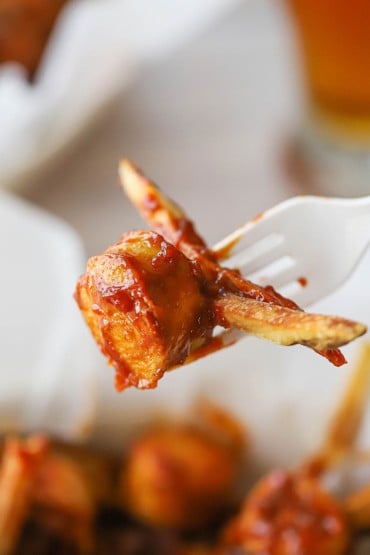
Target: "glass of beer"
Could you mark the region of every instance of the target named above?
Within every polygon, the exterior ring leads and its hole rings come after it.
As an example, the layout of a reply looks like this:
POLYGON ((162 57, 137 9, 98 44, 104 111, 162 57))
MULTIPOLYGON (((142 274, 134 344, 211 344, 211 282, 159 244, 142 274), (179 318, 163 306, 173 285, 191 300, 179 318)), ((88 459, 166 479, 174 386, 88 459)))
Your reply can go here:
POLYGON ((302 140, 303 148, 309 158, 332 174, 331 178, 345 183, 332 184, 333 193, 354 194, 370 194, 370 0, 288 0, 298 34, 309 102, 309 122, 302 140))

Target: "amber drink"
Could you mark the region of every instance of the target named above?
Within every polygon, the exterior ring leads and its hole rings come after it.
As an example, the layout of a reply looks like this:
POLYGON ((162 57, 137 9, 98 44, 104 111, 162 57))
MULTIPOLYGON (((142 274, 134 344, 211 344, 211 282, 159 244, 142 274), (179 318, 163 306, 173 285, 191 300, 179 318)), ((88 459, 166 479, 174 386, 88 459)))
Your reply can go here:
POLYGON ((310 139, 312 149, 322 157, 325 149, 331 165, 339 163, 341 176, 345 156, 350 155, 348 171, 357 179, 363 182, 359 190, 370 183, 370 0, 288 0, 301 49, 301 56, 309 105, 311 130, 315 128, 319 145, 312 145, 312 132, 310 139), (333 145, 338 147, 340 152, 333 153, 333 145))

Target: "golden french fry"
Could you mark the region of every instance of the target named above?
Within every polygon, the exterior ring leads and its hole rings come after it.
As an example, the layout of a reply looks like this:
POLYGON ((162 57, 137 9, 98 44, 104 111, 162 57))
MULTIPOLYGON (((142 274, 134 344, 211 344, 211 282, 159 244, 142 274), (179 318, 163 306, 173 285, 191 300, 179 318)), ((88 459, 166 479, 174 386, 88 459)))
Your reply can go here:
POLYGON ((346 497, 344 504, 345 511, 354 529, 359 530, 369 529, 370 523, 370 485, 346 497))
POLYGON ((317 350, 334 349, 346 344, 366 332, 366 327, 359 323, 338 317, 308 313, 235 295, 227 294, 214 301, 215 310, 217 323, 225 327, 233 326, 259 337, 269 340, 282 345, 288 345, 301 344, 317 350))
POLYGON ((362 424, 363 418, 368 402, 370 389, 370 344, 366 342, 361 345, 359 357, 354 369, 349 379, 348 385, 329 425, 328 430, 323 443, 317 454, 312 457, 306 465, 311 471, 321 473, 332 466, 336 461, 348 455, 355 453, 355 444, 362 424))
POLYGON ((330 426, 325 442, 324 450, 333 451, 346 451, 352 447, 357 438, 369 398, 370 386, 370 344, 366 342, 362 344, 358 360, 348 386, 345 391, 341 402, 335 414, 330 426))
POLYGON ((10 555, 14 552, 22 527, 30 509, 32 501, 32 493, 35 477, 46 456, 48 448, 48 441, 42 437, 35 436, 23 441, 13 438, 6 439, 2 460, 0 475, 0 555, 10 555))

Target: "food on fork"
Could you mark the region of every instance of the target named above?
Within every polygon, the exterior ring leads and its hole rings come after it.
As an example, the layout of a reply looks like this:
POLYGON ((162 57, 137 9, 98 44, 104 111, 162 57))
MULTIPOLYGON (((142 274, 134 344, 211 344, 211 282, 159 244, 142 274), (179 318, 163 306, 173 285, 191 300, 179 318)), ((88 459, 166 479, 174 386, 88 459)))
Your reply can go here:
MULTIPOLYGON (((168 200, 129 163, 125 161, 121 167, 127 192, 154 229, 162 234, 131 233, 123 236, 121 240, 100 257, 90 259, 87 273, 80 281, 77 288, 77 298, 95 337, 118 371, 118 385, 122 387, 132 384, 142 387, 153 386, 164 371, 184 361, 187 356, 211 341, 211 333, 216 324, 235 325, 252 333, 286 344, 301 342, 320 350, 337 347, 364 331, 364 327, 344 320, 309 316, 297 310, 293 302, 284 299, 271 289, 258 287, 242 279, 237 272, 221 268, 180 209, 168 200), (184 274, 184 282, 178 287, 180 274, 184 274), (254 302, 245 296, 260 299, 254 302)), ((330 358, 339 357, 338 353, 327 353, 330 358)))
POLYGON ((138 231, 125 233, 117 243, 100 255, 89 259, 86 272, 78 281, 75 296, 86 322, 101 350, 116 370, 116 386, 119 391, 131 385, 141 388, 153 388, 166 371, 230 344, 227 333, 214 336, 214 327, 235 328, 282 345, 302 344, 316 350, 338 366, 346 362, 338 348, 366 332, 364 325, 343 318, 305 313, 292 301, 283 297, 270 286, 261 287, 243 278, 239 272, 221 266, 215 254, 207 246, 183 211, 170 200, 129 161, 125 160, 120 163, 120 176, 124 190, 150 226, 151 232, 138 231))
POLYGON ((7 62, 16 62, 22 65, 26 70, 29 77, 33 77, 37 69, 48 39, 58 16, 62 8, 68 0, 0 0, 0 64, 7 62))

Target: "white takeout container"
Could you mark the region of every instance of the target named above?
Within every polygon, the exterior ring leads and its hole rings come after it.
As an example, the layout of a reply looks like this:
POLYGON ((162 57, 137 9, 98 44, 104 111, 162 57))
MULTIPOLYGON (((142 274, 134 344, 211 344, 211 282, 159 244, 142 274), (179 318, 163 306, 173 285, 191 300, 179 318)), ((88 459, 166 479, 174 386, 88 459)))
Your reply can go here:
POLYGON ((42 430, 71 438, 80 436, 82 428, 89 423, 95 410, 96 357, 95 346, 82 322, 73 298, 74 285, 84 266, 84 252, 79 238, 69 226, 56 218, 12 196, 1 192, 0 197, 0 350, 0 432, 42 430))

